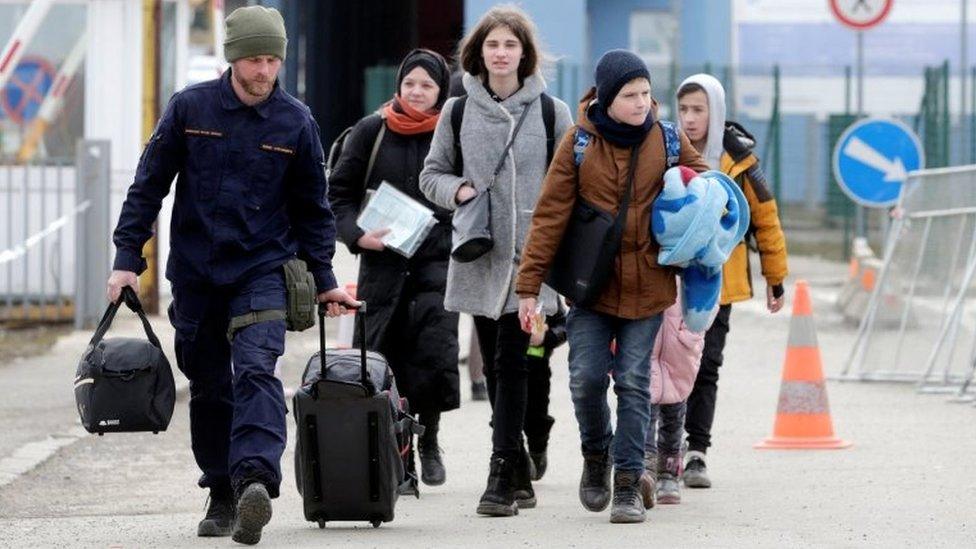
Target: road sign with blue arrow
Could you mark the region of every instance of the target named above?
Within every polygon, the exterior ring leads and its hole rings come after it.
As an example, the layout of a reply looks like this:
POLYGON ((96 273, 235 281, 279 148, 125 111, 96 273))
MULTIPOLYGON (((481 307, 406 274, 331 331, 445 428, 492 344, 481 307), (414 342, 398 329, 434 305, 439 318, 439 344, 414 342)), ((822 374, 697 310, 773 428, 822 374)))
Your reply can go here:
POLYGON ((894 205, 897 201, 902 184, 906 180, 908 172, 924 167, 924 152, 918 138, 908 126, 896 120, 877 118, 868 118, 855 123, 845 130, 836 144, 833 154, 833 166, 834 174, 842 190, 856 203, 869 207, 886 207, 894 205))

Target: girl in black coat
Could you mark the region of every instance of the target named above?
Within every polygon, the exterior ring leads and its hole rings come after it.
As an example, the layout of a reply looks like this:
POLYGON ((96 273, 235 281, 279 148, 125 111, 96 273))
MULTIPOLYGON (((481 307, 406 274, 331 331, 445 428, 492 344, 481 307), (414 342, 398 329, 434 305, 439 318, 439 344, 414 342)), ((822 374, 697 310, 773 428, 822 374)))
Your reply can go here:
POLYGON ((356 296, 368 302, 367 347, 383 354, 391 364, 400 393, 407 397, 412 411, 418 413, 426 430, 419 443, 423 481, 429 485, 442 484, 446 479, 437 439, 440 413, 459 407, 458 348, 458 314, 445 311, 443 305, 451 243, 451 213, 430 203, 418 189, 418 177, 428 151, 441 107, 448 96, 450 72, 440 54, 419 48, 406 55, 397 72, 397 92, 393 99, 378 111, 361 119, 348 135, 340 156, 329 178, 329 198, 335 215, 339 239, 361 258, 356 296), (375 190, 384 181, 435 211, 437 222, 417 252, 409 259, 385 248, 382 241, 385 231, 364 232, 356 222, 368 190, 375 190), (367 167, 376 149, 371 171, 367 167))

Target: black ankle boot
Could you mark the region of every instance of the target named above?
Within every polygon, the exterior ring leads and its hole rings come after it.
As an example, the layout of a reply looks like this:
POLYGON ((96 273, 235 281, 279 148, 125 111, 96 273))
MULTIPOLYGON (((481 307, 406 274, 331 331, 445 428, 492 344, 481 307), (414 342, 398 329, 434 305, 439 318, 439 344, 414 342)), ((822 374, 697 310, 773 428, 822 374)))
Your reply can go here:
POLYGON ((443 464, 441 450, 438 444, 439 414, 421 414, 421 422, 425 429, 424 434, 420 436, 418 443, 418 451, 421 463, 421 479, 424 484, 431 486, 436 486, 444 484, 446 477, 446 471, 443 464))
POLYGON ((518 506, 515 500, 515 495, 513 487, 514 463, 506 458, 493 457, 490 462, 490 469, 486 489, 482 496, 477 509, 478 514, 493 516, 512 516, 518 514, 518 506))
POLYGON ((586 509, 593 512, 601 512, 608 506, 611 498, 611 486, 610 482, 612 466, 608 452, 602 454, 584 455, 583 470, 579 488, 579 497, 581 502, 586 509))
POLYGON ((235 514, 235 502, 232 491, 228 489, 223 491, 211 489, 205 517, 198 525, 198 537, 225 537, 231 535, 235 514))
POLYGON ((546 472, 548 463, 547 456, 547 449, 550 432, 555 420, 552 416, 547 416, 543 429, 537 429, 530 434, 528 428, 526 432, 529 454, 531 461, 531 481, 537 481, 542 479, 546 472))
POLYGON ((532 463, 529 454, 523 449, 518 460, 514 466, 513 481, 514 496, 520 509, 528 509, 536 507, 537 501, 531 482, 532 478, 532 463))
POLYGON ((237 499, 237 511, 231 538, 238 543, 250 545, 257 544, 261 539, 263 527, 268 524, 272 516, 271 500, 267 489, 261 482, 251 482, 242 489, 237 499))

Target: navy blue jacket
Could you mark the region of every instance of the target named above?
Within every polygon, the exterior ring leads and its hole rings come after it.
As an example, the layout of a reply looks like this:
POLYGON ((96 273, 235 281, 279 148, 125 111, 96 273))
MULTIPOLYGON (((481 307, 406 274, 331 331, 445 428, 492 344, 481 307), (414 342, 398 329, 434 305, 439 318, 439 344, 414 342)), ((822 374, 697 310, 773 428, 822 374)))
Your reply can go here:
POLYGON ((232 284, 269 272, 296 256, 306 261, 320 293, 337 287, 331 263, 335 248, 335 219, 328 203, 323 154, 318 127, 308 108, 276 85, 269 99, 253 107, 243 105, 232 89, 229 70, 218 79, 190 86, 174 95, 143 152, 113 237, 117 250, 113 268, 141 273, 147 266, 141 252, 174 177, 178 175, 171 227, 171 247, 166 277, 175 284, 193 283, 232 284))

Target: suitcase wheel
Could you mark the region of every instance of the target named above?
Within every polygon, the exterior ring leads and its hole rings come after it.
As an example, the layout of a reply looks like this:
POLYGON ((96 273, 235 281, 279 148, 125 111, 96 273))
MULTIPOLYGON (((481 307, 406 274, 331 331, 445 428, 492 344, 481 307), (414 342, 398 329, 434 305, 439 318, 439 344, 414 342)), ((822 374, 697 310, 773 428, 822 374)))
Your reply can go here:
POLYGON ((372 526, 375 528, 379 528, 380 524, 381 526, 382 521, 378 519, 375 519, 371 521, 372 526))
POLYGON ((318 526, 320 529, 324 529, 326 526, 326 521, 321 519, 320 518, 317 522, 318 526))
POLYGON ((154 436, 155 435, 158 435, 159 432, 157 431, 153 431, 154 436))
POLYGON ((104 436, 104 432, 98 432, 98 436, 104 436))

